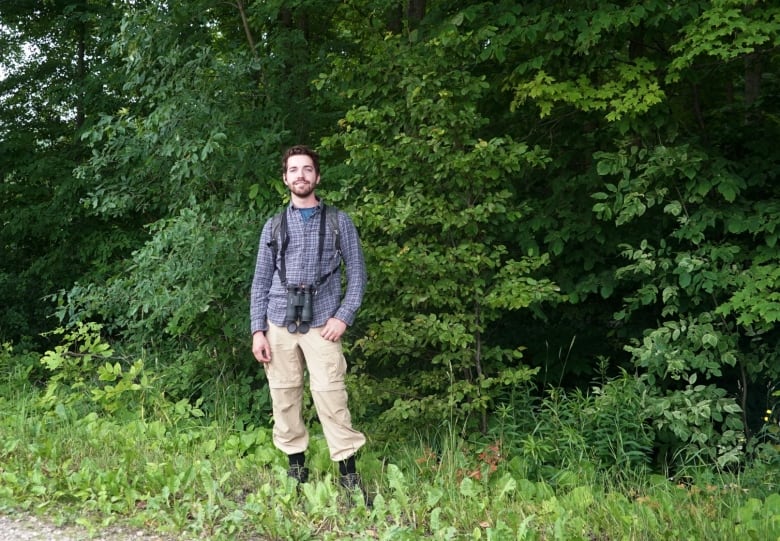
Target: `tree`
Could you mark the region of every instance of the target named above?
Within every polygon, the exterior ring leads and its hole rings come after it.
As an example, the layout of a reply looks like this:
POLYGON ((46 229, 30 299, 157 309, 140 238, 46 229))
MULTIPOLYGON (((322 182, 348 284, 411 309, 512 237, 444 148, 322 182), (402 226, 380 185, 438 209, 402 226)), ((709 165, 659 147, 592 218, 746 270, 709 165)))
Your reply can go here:
POLYGON ((388 418, 427 413, 435 420, 455 401, 463 413, 488 407, 487 395, 471 395, 454 383, 456 373, 467 385, 488 374, 474 353, 492 346, 505 353, 519 347, 483 333, 489 327, 523 328, 532 337, 525 355, 531 366, 550 366, 564 383, 587 384, 598 356, 614 357, 614 367, 637 370, 655 398, 647 414, 663 444, 681 459, 704 457, 724 465, 739 456, 749 399, 746 389, 775 380, 776 314, 775 190, 772 175, 749 164, 774 163, 765 141, 774 140, 776 125, 768 119, 775 85, 757 72, 776 61, 776 7, 704 2, 671 7, 661 1, 577 7, 530 2, 469 5, 433 3, 418 28, 378 39, 370 31, 359 35, 362 55, 334 59, 334 71, 317 84, 337 86, 355 102, 341 124, 342 132, 328 141, 329 148, 347 150, 349 167, 358 172, 345 194, 361 202, 356 212, 369 237, 372 267, 380 276, 369 318, 376 321, 357 344, 382 381, 370 395, 389 405, 388 418), (526 289, 512 293, 518 305, 496 305, 476 319, 475 298, 491 299, 489 284, 509 273, 516 282, 535 280, 546 294, 533 298, 526 289), (544 348, 561 329, 585 345, 566 359, 546 359, 544 348), (552 284, 558 284, 563 295, 549 311, 533 301, 554 300, 552 284), (394 386, 386 376, 404 367, 394 386), (763 294, 753 302, 747 300, 748 291, 763 294), (741 378, 742 393, 730 382, 741 378))
POLYGON ((4 251, 0 263, 0 302, 5 307, 0 317, 0 340, 24 341, 28 346, 40 343, 40 332, 51 328, 51 303, 44 298, 81 277, 91 281, 106 272, 138 236, 118 228, 118 224, 91 216, 80 203, 87 191, 72 174, 73 168, 87 156, 87 149, 77 138, 94 111, 113 103, 114 81, 109 67, 104 63, 110 28, 116 19, 107 2, 74 1, 42 3, 18 2, 1 6, 2 42, 5 78, 0 83, 0 123, 4 127, 0 133, 0 169, 2 176, 0 187, 0 244, 4 251))
POLYGON ((365 242, 371 277, 363 319, 369 322, 356 346, 368 371, 382 383, 373 385, 366 379, 374 401, 390 406, 380 418, 396 428, 409 417, 436 424, 453 412, 462 422, 470 418, 483 430, 487 430, 487 413, 507 386, 526 383, 534 373, 521 362, 523 344, 500 338, 511 313, 555 299, 557 287, 539 274, 547 261, 545 254, 519 251, 513 244, 525 209, 516 203, 516 189, 506 178, 520 179, 547 161, 545 153, 509 136, 489 136, 491 119, 479 111, 491 88, 490 80, 468 68, 482 63, 488 54, 484 46, 498 34, 483 18, 485 5, 450 16, 438 13, 425 19, 418 33, 395 35, 377 39, 369 33, 362 35, 363 54, 334 61, 334 71, 317 83, 322 86, 343 84, 355 104, 341 123, 341 132, 327 140, 325 147, 335 154, 346 150, 348 166, 354 173, 339 195, 345 204, 351 204, 365 242))
POLYGON ((147 215, 149 238, 105 281, 79 284, 63 293, 60 316, 69 321, 100 320, 129 347, 139 349, 153 346, 162 366, 184 369, 170 373, 169 393, 186 396, 208 393, 212 379, 222 377, 254 380, 260 376, 248 345, 248 289, 262 221, 284 202, 279 172, 281 149, 295 142, 315 140, 333 113, 323 93, 312 93, 308 82, 316 73, 324 51, 334 46, 329 34, 332 6, 327 2, 300 3, 293 9, 263 2, 212 5, 212 1, 170 5, 151 4, 126 11, 111 52, 122 65, 126 103, 114 112, 105 114, 85 135, 94 155, 78 169, 80 179, 94 187, 88 204, 100 216, 147 215))
POLYGON ((587 13, 571 11, 554 16, 541 10, 529 20, 548 29, 550 20, 558 27, 555 40, 532 41, 534 23, 515 33, 536 56, 518 65, 513 77, 517 107, 534 106, 550 124, 579 122, 574 138, 557 129, 555 139, 562 148, 581 150, 583 193, 591 197, 598 225, 591 227, 592 217, 572 211, 561 191, 545 205, 535 229, 560 246, 548 245, 553 253, 573 256, 552 276, 575 301, 619 300, 621 305, 602 326, 612 328, 657 398, 647 415, 672 454, 683 459, 705 458, 725 465, 739 456, 750 411, 749 388, 760 398, 761 388, 777 378, 776 350, 777 289, 771 284, 776 267, 777 193, 772 164, 776 158, 765 142, 776 138, 777 124, 771 120, 777 88, 773 77, 760 87, 760 70, 775 64, 778 39, 777 7, 739 2, 704 2, 674 6, 657 2, 602 6, 587 13), (597 250, 600 261, 587 254, 583 240, 597 250), (575 226, 559 227, 571 215, 575 226), (745 303, 746 290, 758 296, 745 303), (572 236, 577 229, 591 233, 572 236))

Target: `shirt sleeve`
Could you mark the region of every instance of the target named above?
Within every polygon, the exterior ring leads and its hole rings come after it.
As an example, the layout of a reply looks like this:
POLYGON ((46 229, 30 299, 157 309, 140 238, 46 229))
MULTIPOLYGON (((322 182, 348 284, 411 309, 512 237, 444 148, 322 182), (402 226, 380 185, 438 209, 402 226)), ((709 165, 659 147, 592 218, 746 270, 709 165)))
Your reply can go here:
POLYGON ((341 238, 340 242, 346 277, 346 288, 340 305, 334 317, 338 318, 351 326, 354 322, 356 315, 361 304, 367 283, 367 275, 361 243, 356 227, 349 216, 343 212, 339 212, 339 225, 341 238))
POLYGON ((271 234, 271 220, 268 220, 264 226, 260 236, 254 275, 251 289, 250 306, 251 332, 253 334, 258 331, 264 331, 268 330, 267 315, 269 295, 275 270, 272 251, 268 245, 271 234))

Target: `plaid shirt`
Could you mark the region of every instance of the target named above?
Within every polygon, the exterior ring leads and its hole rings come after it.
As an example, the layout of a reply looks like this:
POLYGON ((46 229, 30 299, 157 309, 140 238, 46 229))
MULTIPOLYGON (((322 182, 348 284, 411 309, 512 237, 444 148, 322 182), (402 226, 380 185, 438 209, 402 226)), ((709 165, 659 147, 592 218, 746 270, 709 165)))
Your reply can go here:
MULTIPOLYGON (((291 205, 286 208, 289 243, 286 249, 286 279, 288 285, 313 285, 320 276, 333 272, 316 290, 312 303, 313 313, 312 327, 322 327, 330 317, 336 317, 349 325, 353 324, 366 287, 367 277, 360 240, 354 224, 346 213, 338 211, 341 259, 335 249, 335 234, 327 224, 321 259, 322 270, 318 268, 319 231, 323 206, 320 202, 313 216, 304 222, 300 212, 291 205), (343 298, 341 289, 342 259, 346 270, 347 283, 343 298)), ((271 218, 265 224, 261 233, 251 294, 250 312, 252 333, 268 330, 268 321, 279 326, 284 326, 287 301, 287 291, 280 279, 278 271, 282 255, 280 245, 277 251, 277 262, 272 261, 272 251, 268 244, 271 240, 271 218)))

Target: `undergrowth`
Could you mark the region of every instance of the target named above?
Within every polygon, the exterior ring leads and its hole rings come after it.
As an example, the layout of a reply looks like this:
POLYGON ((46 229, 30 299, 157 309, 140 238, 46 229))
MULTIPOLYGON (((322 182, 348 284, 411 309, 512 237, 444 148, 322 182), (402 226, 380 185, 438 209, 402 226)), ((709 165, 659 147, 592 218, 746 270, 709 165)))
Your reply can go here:
POLYGON ((342 492, 324 441, 315 424, 308 459, 313 479, 300 487, 287 477, 284 457, 273 447, 269 422, 251 423, 227 402, 216 416, 205 415, 197 402, 168 400, 142 361, 110 358, 109 350, 94 342, 75 356, 56 350, 43 359, 54 370, 45 388, 28 383, 32 364, 6 347, 0 354, 0 512, 28 511, 84 526, 95 534, 111 524, 129 524, 180 538, 258 540, 359 539, 523 540, 778 539, 780 535, 780 504, 778 462, 771 433, 760 453, 741 470, 730 472, 696 466, 682 470, 673 478, 656 473, 643 457, 647 438, 627 407, 616 410, 615 397, 630 398, 634 390, 623 380, 597 393, 562 395, 552 394, 528 411, 525 404, 505 405, 497 423, 485 437, 465 439, 448 419, 429 432, 383 441, 372 439, 359 456, 358 464, 374 503, 368 508, 357 495, 342 492))

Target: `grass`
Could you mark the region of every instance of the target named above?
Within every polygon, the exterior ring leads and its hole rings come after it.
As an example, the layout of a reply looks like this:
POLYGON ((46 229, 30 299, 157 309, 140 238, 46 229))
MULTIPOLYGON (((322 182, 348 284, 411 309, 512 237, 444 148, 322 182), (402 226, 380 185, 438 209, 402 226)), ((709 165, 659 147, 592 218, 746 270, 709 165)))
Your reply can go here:
POLYGON ((412 540, 541 540, 780 539, 780 497, 777 493, 778 471, 763 470, 760 463, 733 474, 691 470, 682 484, 644 470, 621 467, 606 471, 587 461, 581 448, 572 451, 562 444, 555 452, 567 452, 574 458, 555 469, 536 463, 545 454, 522 448, 521 435, 505 429, 502 439, 467 442, 442 428, 433 446, 421 436, 387 445, 371 440, 359 457, 358 466, 374 499, 369 509, 357 494, 346 494, 337 487, 337 473, 321 435, 314 434, 308 455, 312 481, 299 487, 286 476, 286 460, 273 446, 268 426, 245 426, 230 414, 238 409, 224 404, 218 418, 208 418, 194 405, 183 402, 171 403, 145 386, 143 407, 115 408, 122 401, 113 396, 110 412, 71 390, 55 401, 28 384, 25 371, 12 369, 0 374, 0 512, 24 511, 44 515, 58 522, 79 524, 96 534, 110 525, 129 525, 183 539, 216 540, 347 540, 351 539, 412 540))
POLYGON ((76 522, 95 531, 110 524, 124 523, 178 536, 205 539, 605 539, 776 539, 780 534, 780 501, 752 499, 736 479, 708 485, 679 485, 654 475, 606 476, 572 470, 558 476, 555 483, 525 478, 518 473, 528 469, 518 457, 502 457, 495 444, 478 451, 463 441, 437 455, 419 443, 403 444, 395 457, 378 457, 369 447, 358 460, 374 499, 373 509, 337 488, 323 439, 314 437, 310 454, 314 480, 299 490, 286 476, 285 463, 271 444, 268 428, 232 429, 227 421, 205 424, 193 419, 174 427, 155 419, 119 421, 92 413, 83 417, 36 415, 33 396, 17 395, 1 400, 0 510, 22 509, 51 516, 62 522, 76 522))

